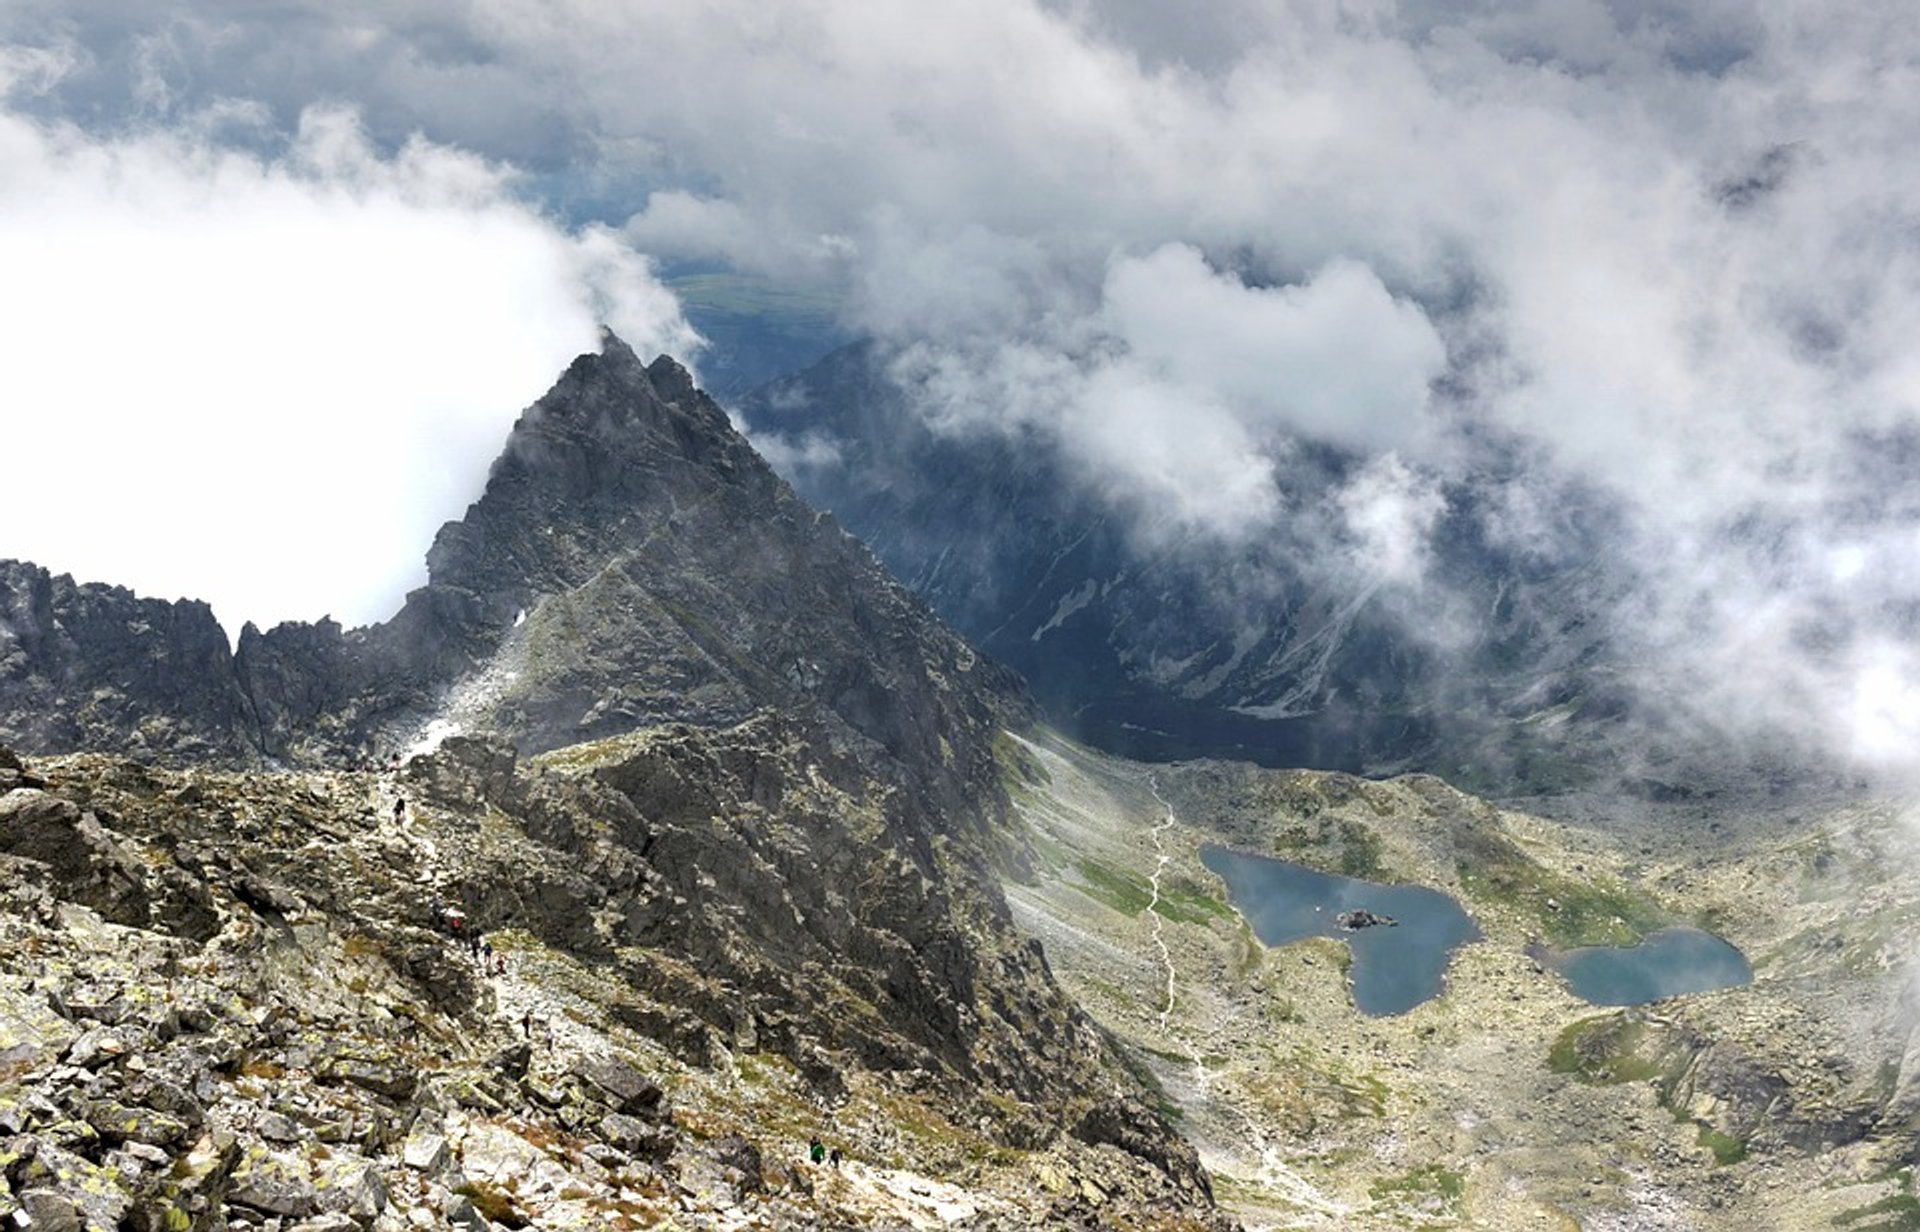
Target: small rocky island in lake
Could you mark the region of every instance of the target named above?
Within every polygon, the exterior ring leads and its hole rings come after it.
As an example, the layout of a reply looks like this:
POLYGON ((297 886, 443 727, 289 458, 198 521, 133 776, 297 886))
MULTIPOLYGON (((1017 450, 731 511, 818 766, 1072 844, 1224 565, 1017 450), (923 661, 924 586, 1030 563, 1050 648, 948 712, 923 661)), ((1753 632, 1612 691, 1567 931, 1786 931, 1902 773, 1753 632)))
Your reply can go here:
POLYGON ((1396 927, 1399 922, 1392 917, 1375 913, 1364 909, 1342 911, 1335 919, 1341 929, 1348 931, 1355 931, 1378 926, 1396 927))

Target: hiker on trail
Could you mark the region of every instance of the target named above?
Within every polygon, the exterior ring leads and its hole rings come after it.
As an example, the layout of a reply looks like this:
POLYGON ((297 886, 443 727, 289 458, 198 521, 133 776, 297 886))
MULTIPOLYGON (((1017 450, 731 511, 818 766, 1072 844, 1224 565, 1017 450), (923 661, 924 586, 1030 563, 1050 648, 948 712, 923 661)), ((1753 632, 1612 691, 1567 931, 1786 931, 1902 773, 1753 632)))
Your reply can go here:
POLYGON ((836 1146, 829 1151, 829 1162, 832 1167, 837 1170, 841 1167, 843 1157, 840 1149, 836 1146))
POLYGON ((530 1011, 523 1013, 521 1025, 522 1025, 524 1038, 530 1041, 531 1037, 532 1017, 530 1011))
POLYGON ((494 975, 503 977, 506 972, 506 965, 504 955, 496 955, 494 959, 494 975))
POLYGON ((826 1149, 817 1135, 810 1138, 809 1145, 809 1160, 816 1165, 823 1163, 826 1157, 826 1149))
POLYGON ((479 951, 484 961, 490 964, 494 951, 490 941, 491 940, 481 939, 478 945, 479 951))
POLYGON ((406 807, 406 801, 404 797, 396 798, 393 814, 393 820, 397 823, 403 820, 406 807))

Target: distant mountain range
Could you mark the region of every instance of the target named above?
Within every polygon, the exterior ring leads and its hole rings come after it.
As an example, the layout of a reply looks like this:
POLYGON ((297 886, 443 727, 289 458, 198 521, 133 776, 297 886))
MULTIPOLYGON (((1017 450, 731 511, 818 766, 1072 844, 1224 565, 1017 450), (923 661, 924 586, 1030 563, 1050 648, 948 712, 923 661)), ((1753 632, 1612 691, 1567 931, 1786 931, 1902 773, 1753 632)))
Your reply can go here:
MULTIPOLYGON (((1150 760, 1211 755, 1374 774, 1426 769, 1482 791, 1528 795, 1579 786, 1603 767, 1627 767, 1626 790, 1657 794, 1676 789, 1661 779, 1662 742, 1684 744, 1653 706, 1640 703, 1615 617, 1636 579, 1632 563, 1611 543, 1617 515, 1601 499, 1568 486, 1553 555, 1523 555, 1488 541, 1476 502, 1484 485, 1456 485, 1434 536, 1433 577, 1445 608, 1374 590, 1283 540, 1225 549, 1186 541, 1144 543, 1113 508, 1068 474, 1049 445, 994 433, 940 434, 913 412, 874 345, 859 343, 742 398, 735 410, 806 499, 837 514, 901 578, 982 649, 1022 672, 1054 722, 1100 748, 1150 760)), ((1305 442, 1286 461, 1288 492, 1328 493, 1360 462, 1305 442)), ((1482 464, 1490 473, 1521 464, 1493 442, 1482 464)))

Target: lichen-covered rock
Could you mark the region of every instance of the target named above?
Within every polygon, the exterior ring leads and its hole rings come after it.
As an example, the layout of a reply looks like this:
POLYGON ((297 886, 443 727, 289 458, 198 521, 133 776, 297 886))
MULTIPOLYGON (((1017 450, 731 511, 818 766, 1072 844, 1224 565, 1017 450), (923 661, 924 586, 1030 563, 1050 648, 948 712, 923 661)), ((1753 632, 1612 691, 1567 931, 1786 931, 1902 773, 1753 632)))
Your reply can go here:
POLYGON ((446 1138, 438 1133, 426 1132, 416 1132, 407 1138, 402 1153, 402 1162, 409 1168, 431 1175, 437 1174, 446 1168, 451 1158, 446 1138))
POLYGON ((313 1178, 316 1205, 324 1213, 345 1215, 358 1225, 367 1226, 388 1207, 389 1193, 386 1181, 373 1161, 358 1157, 333 1155, 316 1166, 313 1178))
POLYGON ((19 1226, 38 1232, 85 1232, 85 1221, 81 1210, 76 1204, 60 1194, 47 1189, 29 1189, 19 1195, 19 1210, 25 1213, 26 1222, 19 1226))
POLYGON ((583 1056, 572 1061, 572 1072, 585 1081, 612 1105, 616 1112, 636 1116, 660 1116, 664 1093, 658 1084, 633 1066, 614 1057, 598 1056, 583 1056))
POLYGON ((323 1080, 352 1084, 395 1101, 404 1101, 412 1095, 418 1084, 418 1073, 395 1058, 385 1056, 348 1054, 335 1057, 328 1061, 321 1073, 323 1080))
POLYGON ((301 1217, 313 1214, 318 1210, 316 1194, 305 1164, 297 1157, 260 1147, 245 1152, 232 1176, 226 1199, 229 1203, 271 1215, 301 1217))

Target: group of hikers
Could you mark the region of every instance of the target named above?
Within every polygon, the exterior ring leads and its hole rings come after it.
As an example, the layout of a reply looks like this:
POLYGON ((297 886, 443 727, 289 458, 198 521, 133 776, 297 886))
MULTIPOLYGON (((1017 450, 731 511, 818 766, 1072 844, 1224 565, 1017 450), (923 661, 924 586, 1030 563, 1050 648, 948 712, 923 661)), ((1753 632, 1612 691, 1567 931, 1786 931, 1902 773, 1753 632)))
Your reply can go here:
POLYGON ((443 924, 448 934, 456 941, 464 945, 479 965, 483 974, 501 976, 505 975, 505 957, 496 953, 490 939, 479 930, 470 927, 465 912, 456 907, 443 908, 441 914, 443 924))
MULTIPOLYGON (((534 1037, 534 1030, 536 1023, 530 1011, 522 1013, 521 1023, 524 1039, 531 1044, 534 1037)), ((550 1054, 553 1050, 555 1039, 551 1024, 540 1022, 545 1050, 550 1054)))
MULTIPOLYGON (((465 912, 457 907, 444 907, 440 912, 442 924, 446 932, 457 942, 465 946, 480 966, 484 975, 505 976, 506 962, 504 954, 497 953, 490 939, 481 930, 471 927, 465 912)), ((551 1024, 536 1021, 530 1010, 523 1013, 519 1024, 526 1040, 532 1042, 535 1038, 535 1028, 539 1027, 546 1052, 552 1053, 555 1040, 551 1024)))
POLYGON ((843 1160, 842 1153, 838 1146, 828 1149, 818 1135, 810 1137, 808 1148, 808 1158, 815 1165, 826 1163, 836 1169, 840 1168, 843 1160))

